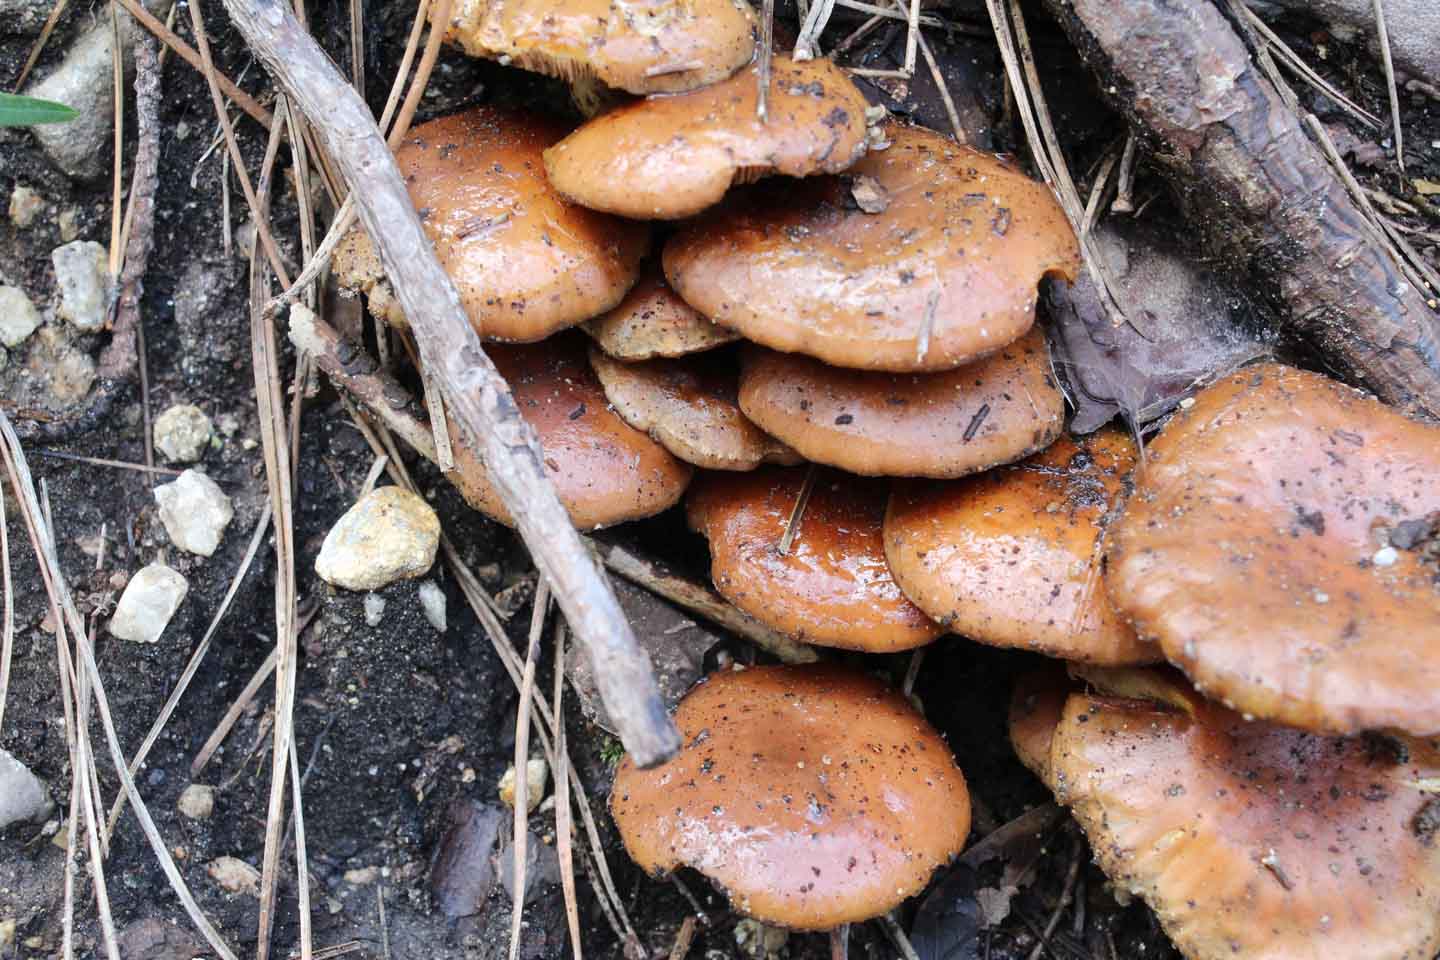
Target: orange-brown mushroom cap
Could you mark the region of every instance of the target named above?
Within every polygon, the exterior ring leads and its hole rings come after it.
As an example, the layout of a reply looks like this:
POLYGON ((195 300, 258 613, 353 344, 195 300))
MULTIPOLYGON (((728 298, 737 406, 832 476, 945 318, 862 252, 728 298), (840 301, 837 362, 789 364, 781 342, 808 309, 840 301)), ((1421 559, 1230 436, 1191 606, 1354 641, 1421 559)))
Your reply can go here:
POLYGON ((843 369, 800 354, 785 354, 752 345, 742 352, 739 403, 746 415, 768 433, 787 443, 809 460, 864 475, 954 478, 1018 459, 1049 445, 1063 430, 1064 399, 1051 374, 1048 350, 1043 334, 1035 328, 1019 340, 986 357, 951 371, 915 374, 893 374, 843 369))
POLYGON ((1061 664, 1051 664, 1021 676, 1016 681, 1009 706, 1008 727, 1012 747, 1021 763, 1047 785, 1053 787, 1050 762, 1052 743, 1068 697, 1077 688, 1061 664))
POLYGON ((893 123, 884 128, 891 141, 889 148, 869 151, 851 172, 871 179, 887 199, 880 213, 863 212, 843 179, 817 178, 782 183, 763 182, 733 193, 724 203, 679 230, 665 245, 662 262, 672 287, 702 314, 774 350, 805 353, 837 366, 900 372, 948 370, 994 351, 1020 337, 1033 323, 1039 280, 1048 273, 1073 277, 1079 262, 1077 242, 1057 202, 1044 184, 1030 180, 1006 161, 958 144, 930 130, 893 123))
POLYGON ((969 790, 945 743, 904 697, 866 676, 837 666, 778 666, 714 674, 685 697, 674 716, 686 744, 677 756, 661 767, 639 771, 627 756, 617 772, 610 806, 628 852, 641 867, 656 875, 688 864, 726 890, 735 909, 767 923, 799 930, 824 930, 882 915, 924 887, 934 870, 959 852, 969 831, 969 790))
POLYGON ((711 349, 738 340, 738 334, 719 326, 698 313, 668 287, 657 261, 651 261, 643 270, 638 282, 615 308, 585 323, 581 326, 608 355, 620 360, 636 361, 662 357, 676 357, 711 349))
POLYGON ((628 363, 613 359, 592 344, 589 359, 612 406, 630 426, 646 432, 675 456, 697 466, 718 470, 753 470, 762 463, 797 464, 802 459, 792 450, 759 429, 744 416, 736 401, 737 387, 733 359, 705 354, 682 358, 664 358, 628 363))
POLYGON ((866 100, 844 72, 824 58, 795 63, 784 55, 773 58, 766 121, 757 119, 758 64, 726 80, 682 95, 647 99, 617 108, 591 120, 544 153, 551 184, 565 197, 591 208, 638 219, 677 219, 693 215, 718 202, 734 181, 752 180, 770 172, 796 177, 847 170, 864 152, 867 138, 866 100))
MULTIPOLYGON (((564 136, 564 128, 532 114, 521 114, 490 107, 477 107, 415 127, 394 155, 439 261, 455 283, 472 324, 487 339, 524 342, 538 340, 615 307, 635 282, 649 242, 648 227, 566 203, 550 186, 544 173, 541 151, 564 136)), ((357 225, 336 250, 336 273, 343 285, 367 293, 373 313, 395 324, 405 320, 391 294, 368 235, 357 225)))
POLYGON ((502 59, 517 66, 570 81, 592 75, 604 84, 639 94, 679 92, 718 82, 752 60, 756 39, 755 16, 745 0, 570 0, 455 0, 444 39, 458 44, 471 56, 502 59))
POLYGON ((742 610, 776 630, 812 644, 873 652, 892 652, 920 647, 934 640, 943 630, 900 593, 885 564, 881 530, 888 483, 820 469, 789 551, 782 556, 778 548, 810 468, 762 468, 745 474, 701 474, 686 502, 690 526, 708 539, 712 558, 712 578, 718 591, 742 610))
POLYGON ((1052 742, 1051 773, 1057 795, 1085 829, 1100 865, 1116 883, 1146 899, 1180 952, 1193 960, 1283 960, 1349 958, 1423 960, 1440 950, 1440 845, 1435 844, 1433 785, 1440 774, 1440 756, 1419 741, 1327 738, 1265 722, 1246 722, 1240 715, 1201 698, 1174 674, 1159 675, 1175 688, 1167 703, 1096 694, 1070 696, 1052 742))
MULTIPOLYGON (((679 500, 690 480, 693 471, 644 434, 628 425, 612 411, 586 356, 587 340, 577 333, 567 333, 533 345, 490 345, 486 351, 509 385, 521 416, 537 431, 547 474, 575 526, 585 530, 659 514, 679 500)), ((471 505, 504 524, 513 521, 478 459, 465 443, 455 444, 456 469, 447 474, 471 505)), ((452 438, 460 436, 452 421, 452 438)))
POLYGON ((1019 464, 951 483, 899 482, 893 490, 884 527, 885 550, 891 572, 905 596, 952 631, 984 643, 1032 650, 1062 659, 1113 664, 1154 662, 1162 658, 1157 646, 1141 639, 1112 605, 1103 584, 1101 541, 1136 462, 1133 441, 1118 431, 1107 430, 1079 440, 1063 437, 1047 450, 1019 464))
POLYGON ((1391 728, 1425 736, 1440 733, 1440 556, 1426 549, 1434 534, 1404 549, 1397 533, 1429 526, 1440 509, 1440 429, 1409 421, 1378 402, 1318 374, 1270 364, 1245 369, 1202 391, 1147 448, 1148 462, 1136 475, 1136 492, 1111 531, 1107 584, 1118 607, 1206 692, 1251 715, 1329 733, 1391 728))

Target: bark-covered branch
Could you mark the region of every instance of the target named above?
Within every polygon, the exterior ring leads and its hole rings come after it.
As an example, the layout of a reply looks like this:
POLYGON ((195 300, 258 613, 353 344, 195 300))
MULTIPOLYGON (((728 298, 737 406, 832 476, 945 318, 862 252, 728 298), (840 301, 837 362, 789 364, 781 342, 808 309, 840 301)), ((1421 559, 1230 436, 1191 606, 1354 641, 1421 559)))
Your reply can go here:
POLYGON ((1047 0, 1049 6, 1124 112, 1147 133, 1158 160, 1190 214, 1215 247, 1271 290, 1290 333, 1312 344, 1337 373, 1369 388, 1384 400, 1411 415, 1440 420, 1440 315, 1427 304, 1427 294, 1407 283, 1374 230, 1273 85, 1256 68, 1241 38, 1211 0, 1177 3, 1170 0, 1047 0))
POLYGON ((487 464, 490 476, 577 636, 587 645, 605 704, 635 762, 647 766, 664 761, 679 747, 679 735, 664 709, 650 665, 592 555, 586 550, 544 473, 538 442, 465 315, 454 286, 437 261, 392 157, 367 107, 281 0, 225 0, 232 19, 252 49, 299 105, 351 188, 362 223, 372 237, 393 288, 414 331, 425 369, 440 382, 452 417, 487 464))

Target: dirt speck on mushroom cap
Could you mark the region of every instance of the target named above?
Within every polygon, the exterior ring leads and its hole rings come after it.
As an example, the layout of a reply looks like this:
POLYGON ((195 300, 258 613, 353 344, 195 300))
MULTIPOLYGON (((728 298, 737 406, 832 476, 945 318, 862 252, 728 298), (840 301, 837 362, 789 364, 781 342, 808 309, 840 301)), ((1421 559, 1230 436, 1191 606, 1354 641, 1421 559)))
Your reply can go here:
POLYGON ((682 227, 665 245, 662 262, 672 287, 703 315, 775 350, 805 353, 836 366, 897 372, 947 370, 983 356, 1017 339, 1033 325, 1039 280, 1049 273, 1072 277, 1080 264, 1076 239, 1051 191, 995 156, 966 147, 930 130, 891 123, 885 129, 892 142, 886 150, 868 152, 851 172, 872 177, 887 191, 890 203, 883 214, 864 214, 838 177, 762 183, 731 192, 723 203, 682 227))
POLYGON ((1362 957, 1384 960, 1432 957, 1440 943, 1440 847, 1415 827, 1431 796, 1422 788, 1440 776, 1440 756, 1419 741, 1396 740, 1397 749, 1381 750, 1365 738, 1329 738, 1243 717, 1197 696, 1175 674, 1157 673, 1157 683, 1175 685, 1175 700, 1189 708, 1101 694, 1069 696, 1051 745, 1051 774, 1057 794, 1084 828, 1102 868, 1117 884, 1147 899, 1180 951, 1198 960, 1227 958, 1362 957))
POLYGON ((725 889, 737 910, 767 922, 795 929, 821 930, 883 914, 924 887, 934 870, 960 851, 970 827, 969 797, 965 782, 945 743, 902 696, 863 674, 835 666, 758 668, 715 674, 687 695, 674 717, 687 744, 678 756, 661 767, 641 772, 626 758, 619 769, 612 794, 612 811, 631 857, 653 874, 691 865, 725 889))
POLYGON ((710 544, 712 578, 718 591, 743 611, 775 629, 811 644, 874 652, 895 652, 928 644, 944 631, 900 593, 886 564, 881 533, 888 483, 820 468, 789 553, 782 555, 777 550, 802 488, 808 467, 763 468, 747 473, 701 473, 685 503, 690 526, 706 537, 710 544))
POLYGON ((1135 494, 1112 528, 1107 582, 1116 605, 1208 694, 1252 715, 1310 729, 1339 733, 1389 728, 1426 736, 1440 733, 1440 573, 1421 552, 1389 546, 1389 530, 1440 510, 1440 429, 1407 420, 1390 408, 1326 377, 1272 363, 1246 368, 1201 392, 1148 446, 1148 462, 1137 474, 1135 494))

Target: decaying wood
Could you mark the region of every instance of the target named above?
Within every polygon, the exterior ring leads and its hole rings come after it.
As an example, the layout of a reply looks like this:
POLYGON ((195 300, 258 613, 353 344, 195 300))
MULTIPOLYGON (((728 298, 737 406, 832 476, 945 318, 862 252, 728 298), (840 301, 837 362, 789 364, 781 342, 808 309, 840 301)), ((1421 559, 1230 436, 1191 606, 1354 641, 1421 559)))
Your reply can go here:
POLYGON ((1210 0, 1182 3, 1165 0, 1047 0, 1049 7, 1101 77, 1101 86, 1148 136, 1154 154, 1196 223, 1224 256, 1270 290, 1289 332, 1313 345, 1336 374, 1366 386, 1385 401, 1414 416, 1440 420, 1440 316, 1426 299, 1438 295, 1409 285, 1385 245, 1272 84, 1254 66, 1244 43, 1210 0))
POLYGON ((634 760, 644 767, 662 762, 678 749, 680 738, 660 699, 654 676, 593 556, 584 547, 545 474, 535 433, 522 418, 505 382, 485 353, 462 308, 456 289, 436 259, 389 150, 367 106, 281 0, 225 0, 233 22, 266 67, 291 94, 345 178, 418 343, 424 368, 439 381, 452 415, 475 450, 481 452, 494 483, 572 627, 593 660, 603 700, 634 760))

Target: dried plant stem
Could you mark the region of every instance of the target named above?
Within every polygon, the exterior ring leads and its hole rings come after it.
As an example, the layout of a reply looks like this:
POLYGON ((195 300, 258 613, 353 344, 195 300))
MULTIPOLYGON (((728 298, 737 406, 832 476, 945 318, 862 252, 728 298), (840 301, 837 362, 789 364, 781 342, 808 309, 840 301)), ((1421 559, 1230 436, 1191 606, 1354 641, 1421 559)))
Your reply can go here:
POLYGON ((427 369, 439 380, 462 435, 481 454, 494 483, 572 626, 591 655, 602 699, 638 764, 649 767, 671 756, 679 748, 679 736, 663 705, 650 665, 594 561, 583 546, 546 475, 533 429, 523 420, 505 382, 482 349, 452 283, 438 263, 390 153, 367 109, 313 40, 277 0, 225 0, 234 23, 258 56, 290 91, 344 173, 398 300, 414 331, 427 369))
POLYGON ((569 763, 563 703, 565 650, 565 627, 562 621, 555 629, 555 662, 553 695, 555 779, 555 813, 558 855, 562 890, 566 909, 567 923, 574 960, 583 960, 583 949, 581 943, 573 857, 573 821, 569 789, 569 763))
POLYGON ((1403 129, 1400 113, 1400 106, 1387 24, 1384 8, 1384 0, 1373 0, 1377 34, 1377 40, 1381 53, 1391 114, 1396 159, 1399 170, 1403 173, 1405 168, 1403 140, 1403 129))
POLYGON ((0 590, 3 594, 3 608, 0 612, 0 737, 4 731, 4 721, 11 671, 14 635, 14 614, 13 591, 5 500, 4 484, 0 481, 0 590))
POLYGON ((524 908, 527 862, 529 796, 528 781, 529 741, 531 722, 531 704, 535 689, 535 676, 539 658, 540 644, 550 600, 548 584, 541 577, 534 600, 516 720, 514 755, 513 830, 513 893, 511 930, 509 954, 510 960, 518 960, 524 908))

